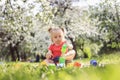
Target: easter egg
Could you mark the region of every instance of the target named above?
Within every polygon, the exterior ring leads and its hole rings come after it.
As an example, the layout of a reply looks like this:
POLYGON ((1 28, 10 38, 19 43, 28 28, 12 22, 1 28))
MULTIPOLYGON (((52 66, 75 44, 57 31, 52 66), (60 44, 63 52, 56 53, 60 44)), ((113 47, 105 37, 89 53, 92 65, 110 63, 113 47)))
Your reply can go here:
POLYGON ((81 64, 78 62, 74 62, 74 67, 81 67, 81 64))
POLYGON ((97 65, 97 61, 95 60, 91 60, 90 63, 91 65, 96 66, 97 65))

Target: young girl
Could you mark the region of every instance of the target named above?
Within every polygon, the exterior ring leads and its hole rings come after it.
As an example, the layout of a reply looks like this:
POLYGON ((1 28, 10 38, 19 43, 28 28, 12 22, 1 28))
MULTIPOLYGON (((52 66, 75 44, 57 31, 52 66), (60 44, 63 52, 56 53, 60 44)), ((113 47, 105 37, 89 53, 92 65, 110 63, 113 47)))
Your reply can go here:
POLYGON ((50 37, 51 37, 52 44, 49 46, 48 51, 46 55, 46 59, 47 63, 54 63, 58 62, 59 58, 60 56, 61 58, 61 56, 65 58, 66 61, 70 61, 73 60, 73 59, 75 55, 75 50, 74 52, 72 44, 68 44, 66 40, 65 41, 64 29, 62 28, 49 28, 48 32, 50 33, 50 37), (61 50, 63 45, 66 44, 67 48, 66 52, 63 54, 61 50))

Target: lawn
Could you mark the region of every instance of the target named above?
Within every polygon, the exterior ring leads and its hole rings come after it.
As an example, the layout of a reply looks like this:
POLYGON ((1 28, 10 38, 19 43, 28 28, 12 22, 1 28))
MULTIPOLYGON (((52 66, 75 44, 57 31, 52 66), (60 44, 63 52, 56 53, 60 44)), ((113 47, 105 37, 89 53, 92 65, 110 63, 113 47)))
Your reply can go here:
POLYGON ((119 67, 120 65, 120 53, 118 52, 116 53, 107 55, 103 55, 100 57, 94 58, 97 62, 98 63, 97 66, 94 66, 89 64, 91 59, 81 59, 74 60, 74 62, 78 62, 83 65, 82 66, 82 67, 67 66, 63 68, 50 67, 42 65, 39 63, 20 62, 1 62, 0 65, 0 80, 120 80, 120 75, 119 77, 120 71, 119 67))

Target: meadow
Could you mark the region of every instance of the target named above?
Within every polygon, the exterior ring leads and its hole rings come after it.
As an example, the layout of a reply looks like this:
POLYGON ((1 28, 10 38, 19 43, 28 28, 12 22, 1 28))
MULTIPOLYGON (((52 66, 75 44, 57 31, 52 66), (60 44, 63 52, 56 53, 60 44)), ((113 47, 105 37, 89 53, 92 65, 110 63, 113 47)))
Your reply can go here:
POLYGON ((116 52, 118 53, 103 55, 98 57, 92 58, 95 59, 98 63, 98 65, 97 66, 89 65, 90 59, 78 59, 73 61, 75 62, 79 62, 85 66, 80 67, 68 66, 67 66, 63 68, 51 67, 46 66, 39 63, 22 62, 0 62, 0 80, 120 80, 120 75, 119 77, 120 72, 120 68, 119 70, 120 64, 120 52, 116 52))

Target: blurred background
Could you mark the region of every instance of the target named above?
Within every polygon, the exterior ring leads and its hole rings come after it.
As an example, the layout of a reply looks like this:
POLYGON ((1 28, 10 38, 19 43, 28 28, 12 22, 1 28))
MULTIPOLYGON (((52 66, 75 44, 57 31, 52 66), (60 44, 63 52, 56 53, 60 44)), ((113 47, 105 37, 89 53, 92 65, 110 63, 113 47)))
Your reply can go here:
POLYGON ((30 60, 35 59, 35 57, 39 55, 38 59, 39 58, 43 60, 48 48, 48 47, 51 42, 48 32, 47 33, 48 28, 53 26, 62 27, 66 30, 66 39, 71 43, 72 43, 77 54, 76 53, 75 59, 79 58, 83 58, 94 57, 99 56, 104 53, 109 54, 115 51, 118 52, 120 51, 120 0, 0 0, 0 60, 3 61, 26 61, 30 60))

